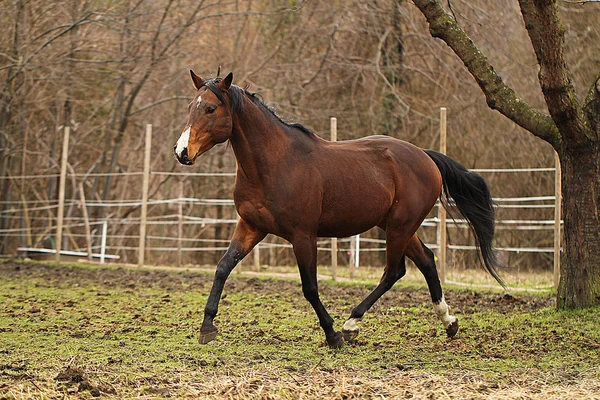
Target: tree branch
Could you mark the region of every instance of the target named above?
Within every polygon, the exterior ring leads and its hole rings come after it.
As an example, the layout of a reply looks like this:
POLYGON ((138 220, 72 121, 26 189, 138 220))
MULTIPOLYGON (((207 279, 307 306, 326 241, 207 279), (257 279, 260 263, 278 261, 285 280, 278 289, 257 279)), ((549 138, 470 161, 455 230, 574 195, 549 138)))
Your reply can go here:
POLYGON ((587 118, 587 122, 590 124, 591 130, 596 136, 595 140, 600 140, 600 74, 598 74, 594 82, 590 88, 587 96, 585 102, 584 108, 584 112, 587 118))
POLYGON ((557 127, 551 118, 535 109, 518 96, 513 89, 506 85, 491 65, 488 60, 479 50, 453 17, 444 10, 439 0, 414 0, 415 4, 424 15, 430 26, 430 32, 433 37, 442 39, 455 53, 463 62, 485 95, 488 106, 498 111, 505 116, 534 135, 548 142, 556 149, 560 148, 562 137, 557 127))
POLYGON ((19 63, 17 71, 9 78, 9 81, 13 79, 17 74, 19 74, 34 57, 48 46, 52 44, 53 42, 79 26, 86 24, 95 22, 96 21, 88 19, 95 13, 89 12, 81 17, 80 19, 67 26, 60 32, 56 34, 50 38, 29 55, 25 60, 19 63))
POLYGON ((329 45, 322 59, 318 69, 313 75, 312 77, 302 82, 301 87, 303 88, 312 83, 321 72, 333 47, 335 36, 339 28, 339 23, 336 23, 333 28, 332 32, 330 36, 330 40, 329 45))
POLYGON ((391 27, 388 27, 380 38, 377 48, 377 51, 374 63, 378 74, 385 84, 390 90, 392 94, 403 108, 401 116, 404 117, 408 114, 410 110, 410 106, 399 96, 394 85, 392 85, 384 74, 381 70, 380 65, 380 61, 382 50, 383 45, 385 42, 387 37, 391 31, 391 27))
POLYGON ((539 77, 539 82, 551 116, 563 136, 569 141, 578 142, 586 138, 585 118, 581 107, 578 103, 570 72, 565 60, 564 51, 564 29, 558 15, 558 7, 555 0, 520 0, 519 2, 524 21, 540 66, 539 77))
POLYGON ((144 106, 134 111, 129 114, 129 117, 133 116, 137 114, 145 111, 153 107, 157 106, 166 102, 178 100, 186 100, 190 101, 194 98, 190 96, 173 96, 171 97, 165 98, 144 106))
POLYGON ((155 35, 152 41, 151 58, 152 62, 154 62, 155 58, 156 47, 158 40, 158 38, 162 31, 162 27, 164 23, 169 12, 170 8, 173 3, 173 0, 170 0, 166 6, 164 10, 160 21, 156 30, 155 35))

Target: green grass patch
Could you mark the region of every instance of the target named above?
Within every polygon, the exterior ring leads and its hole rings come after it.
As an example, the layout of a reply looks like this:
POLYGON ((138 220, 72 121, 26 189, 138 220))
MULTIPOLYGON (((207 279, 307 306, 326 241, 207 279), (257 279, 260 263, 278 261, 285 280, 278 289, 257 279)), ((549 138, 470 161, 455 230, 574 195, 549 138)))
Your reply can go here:
MULTIPOLYGON (((556 311, 549 296, 515 297, 494 293, 480 293, 465 289, 448 291, 446 295, 452 311, 460 320, 461 329, 456 339, 448 339, 440 322, 435 318, 426 288, 418 285, 403 286, 401 282, 364 317, 357 342, 332 351, 324 345, 324 336, 311 307, 303 298, 298 281, 230 277, 215 324, 221 330, 216 340, 201 347, 196 341, 206 298, 213 276, 185 271, 174 272, 67 265, 51 265, 5 261, 0 268, 0 393, 17 397, 15 390, 28 387, 50 397, 60 394, 106 394, 122 397, 161 395, 160 388, 168 388, 168 395, 189 394, 189 385, 211 376, 226 376, 252 372, 268 371, 289 376, 305 376, 316 372, 357 375, 370 379, 384 378, 400 371, 454 375, 466 371, 495 382, 507 382, 520 374, 542 374, 562 380, 567 372, 591 379, 599 379, 600 330, 599 309, 556 311), (62 375, 66 371, 84 371, 72 377, 62 375)), ((351 310, 368 292, 373 285, 321 283, 322 299, 339 329, 351 310)))

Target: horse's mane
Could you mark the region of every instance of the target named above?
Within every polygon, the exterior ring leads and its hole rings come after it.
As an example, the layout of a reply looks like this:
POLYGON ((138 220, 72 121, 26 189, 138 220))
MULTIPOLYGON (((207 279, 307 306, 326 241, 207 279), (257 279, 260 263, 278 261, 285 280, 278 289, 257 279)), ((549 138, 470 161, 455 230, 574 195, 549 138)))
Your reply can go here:
MULTIPOLYGON (((278 115, 275 109, 265 104, 259 94, 237 86, 231 85, 228 92, 231 103, 232 112, 237 113, 244 113, 243 96, 245 96, 260 107, 266 110, 285 126, 288 127, 297 129, 310 136, 316 136, 314 132, 305 126, 299 123, 290 122, 285 120, 278 115)), ((223 78, 213 78, 206 81, 203 85, 212 91, 223 104, 227 103, 223 94, 217 85, 223 78)))

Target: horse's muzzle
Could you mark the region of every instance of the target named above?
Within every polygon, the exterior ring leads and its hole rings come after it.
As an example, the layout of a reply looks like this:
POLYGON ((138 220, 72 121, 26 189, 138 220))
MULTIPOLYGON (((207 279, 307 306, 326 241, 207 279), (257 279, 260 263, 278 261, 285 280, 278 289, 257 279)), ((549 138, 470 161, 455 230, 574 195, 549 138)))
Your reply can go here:
POLYGON ((174 151, 177 159, 181 164, 188 165, 192 165, 194 160, 190 160, 188 157, 188 153, 187 148, 184 148, 181 153, 182 154, 178 154, 176 150, 177 146, 174 146, 174 151))

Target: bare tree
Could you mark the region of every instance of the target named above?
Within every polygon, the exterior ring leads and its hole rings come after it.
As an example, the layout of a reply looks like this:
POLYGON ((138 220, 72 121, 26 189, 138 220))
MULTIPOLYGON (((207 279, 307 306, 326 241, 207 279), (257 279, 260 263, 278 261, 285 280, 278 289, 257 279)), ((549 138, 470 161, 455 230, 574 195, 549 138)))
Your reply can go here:
MULTIPOLYGON (((121 0, 100 3, 87 0, 25 1, 0 2, 0 20, 8 31, 0 39, 0 162, 0 228, 19 228, 21 214, 11 208, 23 197, 51 205, 56 200, 56 179, 32 179, 29 185, 19 181, 19 174, 56 174, 59 143, 63 125, 72 125, 69 170, 85 174, 93 172, 133 172, 141 170, 143 124, 154 124, 152 170, 177 170, 170 146, 182 128, 187 100, 193 95, 186 77, 188 68, 213 76, 219 65, 234 72, 236 84, 257 92, 286 119, 299 121, 328 138, 329 116, 338 116, 340 141, 372 134, 389 134, 427 148, 437 146, 437 114, 439 106, 451 107, 450 129, 453 138, 448 151, 470 167, 521 166, 535 153, 534 166, 548 166, 553 156, 531 135, 499 135, 485 132, 519 131, 508 119, 492 118, 484 102, 476 101, 481 92, 453 52, 441 41, 431 40, 419 11, 402 0, 382 0, 346 2, 272 2, 261 0, 208 1, 178 0, 121 0)), ((545 107, 541 94, 536 98, 536 79, 531 77, 534 52, 527 58, 528 36, 513 16, 520 12, 513 3, 478 0, 454 0, 459 7, 453 7, 473 38, 484 47, 502 75, 508 70, 508 81, 537 111, 545 107), (510 46, 502 36, 502 32, 510 32, 510 46), (495 17, 509 7, 502 20, 495 17)), ((85 181, 86 197, 92 200, 132 200, 140 197, 136 177, 108 177, 91 174, 85 181)), ((489 176, 496 193, 509 196, 551 191, 554 180, 524 175, 518 180, 489 176)), ((232 179, 196 178, 186 180, 185 197, 226 197, 231 193, 232 179)), ((225 147, 194 167, 197 172, 231 171, 236 165, 231 153, 225 147)), ((542 231, 523 235, 505 230, 498 233, 499 244, 548 245, 548 236, 542 231)), ((50 245, 53 208, 29 213, 37 234, 33 242, 44 239, 50 245)), ((138 207, 92 208, 91 218, 136 218, 138 207)), ((234 209, 211 206, 185 207, 194 216, 234 218, 234 209)), ((117 245, 135 247, 136 226, 131 220, 126 224, 110 224, 112 233, 127 237, 117 245)), ((184 226, 188 239, 200 235, 226 239, 229 228, 184 226)), ((172 182, 161 176, 151 177, 151 191, 156 199, 173 197, 172 182)), ((576 81, 589 81, 590 55, 571 65, 576 81)), ((564 21, 574 27, 585 27, 592 19, 571 6, 571 18, 564 21)), ((576 30, 587 47, 598 41, 593 31, 576 30)), ((541 256, 527 256, 527 264, 543 268, 552 264, 541 256)), ((174 211, 167 206, 150 206, 150 217, 174 211)), ((278 250, 278 263, 291 262, 292 256, 284 249, 278 250)), ((159 237, 174 235, 173 227, 161 224, 159 237)), ((154 253, 152 259, 168 263, 169 253, 154 253)), ((372 251, 363 258, 366 263, 381 263, 372 251)), ((73 198, 67 203, 74 218, 78 214, 73 198)), ((501 209, 501 216, 512 218, 513 210, 501 209)), ((135 253, 118 249, 124 260, 135 253)), ((526 256, 509 255, 511 264, 526 256)), ((435 236, 425 227, 425 241, 435 236)), ((543 219, 543 210, 529 210, 543 219)), ((4 250, 16 249, 14 239, 4 250)), ((67 181, 67 192, 73 193, 71 180, 67 181)))
POLYGON ((564 199, 563 212, 565 223, 565 243, 561 266, 561 276, 557 302, 559 308, 589 307, 600 304, 600 98, 600 75, 596 76, 584 100, 577 96, 573 83, 572 74, 565 58, 565 29, 560 20, 558 2, 547 0, 523 0, 519 2, 523 19, 539 64, 539 84, 542 90, 549 114, 537 110, 521 98, 512 88, 505 84, 486 58, 458 24, 452 14, 443 8, 440 0, 414 0, 415 4, 428 20, 431 35, 446 42, 464 63, 484 93, 489 107, 496 110, 528 131, 552 145, 559 155, 563 172, 562 182, 564 199))

